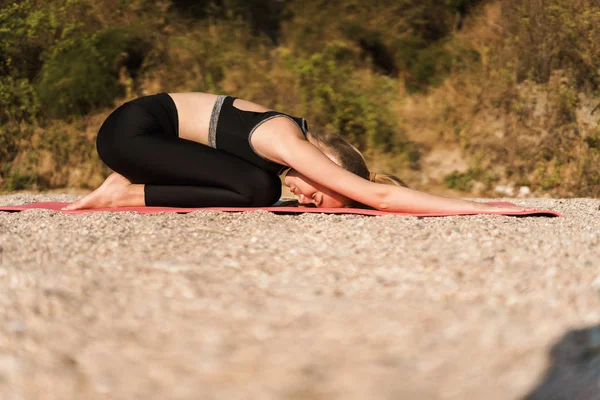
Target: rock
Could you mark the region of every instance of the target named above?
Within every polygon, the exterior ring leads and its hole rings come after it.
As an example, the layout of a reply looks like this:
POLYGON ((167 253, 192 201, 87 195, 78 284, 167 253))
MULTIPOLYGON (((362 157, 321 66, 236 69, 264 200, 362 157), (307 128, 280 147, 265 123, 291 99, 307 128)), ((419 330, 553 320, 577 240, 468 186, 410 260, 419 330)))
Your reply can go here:
POLYGON ((10 321, 5 324, 5 328, 10 332, 16 334, 22 334, 26 332, 27 328, 26 324, 23 321, 19 320, 14 320, 10 321))
POLYGON ((519 197, 527 197, 531 192, 530 188, 527 186, 521 186, 519 189, 519 194, 518 192, 519 197))
POLYGON ((600 399, 600 326, 593 326, 588 328, 570 331, 552 347, 550 358, 552 364, 541 382, 524 400, 571 400, 576 399, 585 400, 600 399))
POLYGON ((514 187, 510 186, 499 185, 495 187, 495 192, 506 196, 511 197, 514 195, 514 187))

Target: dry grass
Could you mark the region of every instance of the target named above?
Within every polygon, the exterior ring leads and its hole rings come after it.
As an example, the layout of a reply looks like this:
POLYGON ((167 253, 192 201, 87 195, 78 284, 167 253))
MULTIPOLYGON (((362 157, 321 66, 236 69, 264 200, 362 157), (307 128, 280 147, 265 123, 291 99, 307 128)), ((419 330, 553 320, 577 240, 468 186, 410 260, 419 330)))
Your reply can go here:
MULTIPOLYGON (((335 2, 322 7, 315 4, 304 7, 294 6, 293 18, 283 21, 281 43, 276 47, 264 37, 253 37, 250 26, 239 19, 226 21, 210 19, 193 24, 177 18, 156 22, 152 49, 147 54, 139 77, 133 79, 125 68, 120 70, 120 82, 125 96, 114 101, 114 107, 129 98, 161 91, 206 91, 231 94, 310 119, 312 129, 339 131, 362 148, 373 170, 400 175, 413 187, 444 193, 492 194, 497 185, 513 187, 528 186, 533 195, 596 196, 600 193, 600 176, 596 167, 600 161, 600 130, 595 112, 599 100, 594 89, 597 60, 595 23, 599 8, 594 1, 552 0, 551 7, 544 8, 535 0, 489 1, 471 12, 461 30, 428 45, 443 62, 451 61, 448 71, 438 71, 423 89, 414 93, 415 72, 398 49, 398 43, 416 34, 419 22, 410 21, 407 16, 427 10, 429 3, 413 8, 410 2, 382 2, 379 8, 335 2), (365 43, 391 56, 399 72, 386 76, 373 57, 365 52, 365 43), (587 11, 577 14, 576 7, 587 11)), ((0 150, 3 163, 0 187, 8 191, 21 188, 44 189, 64 186, 93 187, 108 171, 95 156, 94 135, 110 107, 71 122, 53 120, 31 125, 6 124, 0 133, 9 157, 0 150)), ((120 23, 123 17, 106 16, 97 23, 120 23)), ((141 24, 148 15, 128 16, 130 24, 141 24)))

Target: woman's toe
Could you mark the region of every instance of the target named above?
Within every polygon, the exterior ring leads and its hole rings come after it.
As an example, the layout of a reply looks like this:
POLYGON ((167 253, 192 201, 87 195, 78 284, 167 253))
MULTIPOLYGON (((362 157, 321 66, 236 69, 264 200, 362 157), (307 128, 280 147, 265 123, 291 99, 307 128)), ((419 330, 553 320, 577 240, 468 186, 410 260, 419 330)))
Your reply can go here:
POLYGON ((73 210, 75 206, 75 203, 72 203, 60 209, 63 210, 73 210))
POLYGON ((75 210, 83 208, 84 205, 82 200, 78 200, 78 201, 71 203, 64 207, 63 210, 72 211, 70 210, 75 210))

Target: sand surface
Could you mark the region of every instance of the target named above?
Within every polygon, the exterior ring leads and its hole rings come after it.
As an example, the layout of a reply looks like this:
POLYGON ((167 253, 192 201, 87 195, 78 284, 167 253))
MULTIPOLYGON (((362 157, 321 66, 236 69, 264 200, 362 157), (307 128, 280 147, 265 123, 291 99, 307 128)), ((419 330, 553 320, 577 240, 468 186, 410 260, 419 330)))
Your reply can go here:
MULTIPOLYGON (((0 214, 0 399, 252 399, 328 400, 343 399, 521 399, 544 379, 551 347, 571 330, 600 324, 600 199, 526 199, 516 203, 564 212, 563 218, 486 216, 429 218, 316 215, 278 216, 266 212, 240 213, 196 212, 184 215, 172 214, 98 213, 68 215, 42 210, 0 214)), ((0 206, 39 201, 72 201, 76 195, 0 195, 0 206)))

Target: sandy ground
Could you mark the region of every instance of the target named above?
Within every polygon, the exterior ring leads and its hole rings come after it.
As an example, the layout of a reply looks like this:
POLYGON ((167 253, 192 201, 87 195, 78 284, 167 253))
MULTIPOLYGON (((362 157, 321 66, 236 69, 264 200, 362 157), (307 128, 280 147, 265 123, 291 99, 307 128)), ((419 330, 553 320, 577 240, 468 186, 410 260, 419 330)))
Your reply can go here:
MULTIPOLYGON (((100 213, 69 216, 42 210, 0 214, 0 399, 294 399, 519 399, 535 390, 550 366, 549 351, 568 331, 600 324, 600 199, 527 199, 516 203, 564 212, 564 218, 484 216, 431 218, 306 215, 278 216, 264 212, 236 214, 196 212, 185 215, 169 214, 100 213)), ((70 201, 76 195, 0 195, 2 206, 37 201, 70 201)), ((600 397, 599 385, 594 386, 591 399, 600 397)))

